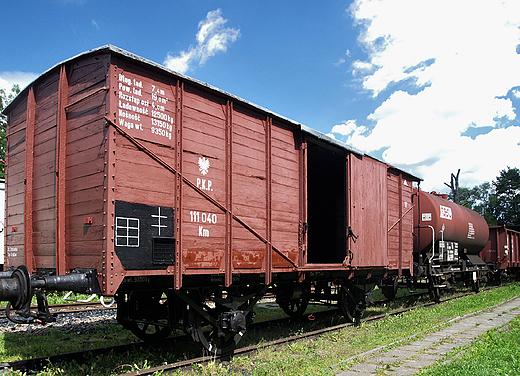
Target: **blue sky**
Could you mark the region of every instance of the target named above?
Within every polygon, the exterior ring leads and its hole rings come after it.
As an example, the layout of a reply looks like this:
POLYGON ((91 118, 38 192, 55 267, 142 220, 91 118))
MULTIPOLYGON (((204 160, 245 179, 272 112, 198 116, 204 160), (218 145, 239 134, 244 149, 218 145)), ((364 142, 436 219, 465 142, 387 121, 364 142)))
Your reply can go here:
POLYGON ((9 87, 14 83, 25 85, 55 64, 92 48, 112 44, 205 82, 341 140, 423 178, 422 189, 446 192, 451 173, 461 169, 461 185, 470 187, 496 178, 502 168, 520 166, 520 111, 520 2, 515 0, 476 2, 472 0, 448 0, 254 1, 161 1, 33 0, 5 2, 2 6, 4 36, 0 53, 0 87, 9 87))

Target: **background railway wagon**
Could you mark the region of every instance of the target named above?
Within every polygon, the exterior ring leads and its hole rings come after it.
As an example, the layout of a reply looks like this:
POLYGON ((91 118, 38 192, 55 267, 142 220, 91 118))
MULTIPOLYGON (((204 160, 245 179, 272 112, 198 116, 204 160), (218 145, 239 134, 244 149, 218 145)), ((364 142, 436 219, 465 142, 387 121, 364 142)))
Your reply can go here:
POLYGON ((56 65, 27 87, 5 110, 8 117, 7 215, 6 219, 7 267, 25 264, 31 273, 67 274, 76 269, 96 269, 102 294, 114 295, 122 285, 138 288, 140 282, 149 283, 151 276, 160 276, 176 289, 210 283, 227 285, 255 282, 268 285, 274 281, 293 281, 336 276, 358 280, 389 275, 411 275, 413 260, 413 216, 412 187, 419 179, 313 130, 203 83, 175 73, 159 65, 112 46, 106 46, 88 52, 56 65))
POLYGON ((489 239, 481 254, 481 258, 486 262, 495 264, 497 269, 502 270, 513 270, 517 272, 520 268, 520 226, 507 227, 504 225, 500 226, 489 226, 489 239))

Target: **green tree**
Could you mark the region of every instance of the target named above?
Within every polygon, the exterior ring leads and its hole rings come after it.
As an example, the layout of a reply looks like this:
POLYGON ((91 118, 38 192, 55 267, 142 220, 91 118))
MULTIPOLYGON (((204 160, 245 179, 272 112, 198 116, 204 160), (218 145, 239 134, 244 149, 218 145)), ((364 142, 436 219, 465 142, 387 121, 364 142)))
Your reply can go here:
POLYGON ((13 85, 13 86, 10 92, 6 93, 4 89, 0 89, 0 178, 5 178, 5 162, 7 143, 6 133, 7 131, 7 117, 1 113, 16 96, 20 91, 19 85, 13 85))
POLYGON ((470 188, 463 187, 459 188, 459 204, 469 208, 481 214, 486 220, 489 225, 496 225, 497 221, 491 203, 495 202, 494 191, 492 186, 489 182, 485 182, 480 185, 470 188))
MULTIPOLYGON (((491 183, 487 182, 473 188, 459 187, 459 204, 469 208, 481 214, 490 226, 497 225, 520 225, 520 169, 507 167, 507 169, 500 171, 500 175, 491 183)), ((449 193, 449 198, 453 200, 453 195, 449 193)))
POLYGON ((495 191, 493 199, 489 204, 499 225, 520 225, 520 169, 507 167, 507 169, 501 171, 499 176, 492 183, 495 191))

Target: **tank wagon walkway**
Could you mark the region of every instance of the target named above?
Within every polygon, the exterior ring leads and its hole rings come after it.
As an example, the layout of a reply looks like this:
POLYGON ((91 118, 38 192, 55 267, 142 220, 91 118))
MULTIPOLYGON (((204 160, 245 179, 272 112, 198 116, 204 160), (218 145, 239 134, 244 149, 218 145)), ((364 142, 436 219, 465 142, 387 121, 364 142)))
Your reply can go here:
POLYGON ((443 358, 450 351, 469 344, 475 340, 486 331, 503 326, 516 317, 520 315, 520 297, 516 297, 497 306, 490 311, 468 315, 452 320, 452 325, 436 332, 429 333, 421 340, 413 341, 408 344, 395 347, 385 352, 387 346, 369 351, 347 360, 344 362, 360 361, 348 370, 336 374, 336 376, 365 376, 378 374, 393 375, 411 375, 419 372, 424 368, 443 358))

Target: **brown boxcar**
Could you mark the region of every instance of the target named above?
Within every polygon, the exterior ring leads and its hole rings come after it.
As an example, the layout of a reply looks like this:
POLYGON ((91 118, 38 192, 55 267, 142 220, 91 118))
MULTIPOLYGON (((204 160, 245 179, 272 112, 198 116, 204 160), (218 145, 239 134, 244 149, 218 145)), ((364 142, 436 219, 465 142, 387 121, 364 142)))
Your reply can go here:
MULTIPOLYGON (((325 135, 196 80, 175 73, 159 65, 112 46, 104 46, 58 64, 29 85, 5 110, 8 118, 7 210, 6 223, 6 267, 25 265, 31 274, 46 276, 47 289, 52 276, 80 275, 85 269, 97 276, 90 289, 118 299, 118 320, 145 338, 148 330, 138 324, 153 321, 160 337, 181 322, 186 310, 172 307, 193 306, 191 323, 201 329, 205 321, 217 326, 222 320, 202 303, 211 298, 221 306, 218 314, 249 315, 251 307, 243 302, 258 299, 269 285, 274 288, 279 302, 287 311, 299 313, 309 299, 326 297, 333 281, 341 286, 341 305, 352 318, 364 303, 365 293, 382 279, 413 274, 413 218, 412 187, 421 180, 325 135), (223 297, 241 299, 239 306, 222 302, 223 297), (163 311, 165 295, 173 302, 163 311), (142 302, 153 308, 147 311, 137 306, 142 302)), ((233 334, 245 329, 245 323, 229 329, 229 322, 225 328, 233 334)), ((206 347, 212 347, 209 339, 199 338, 206 347)), ((19 271, 16 277, 24 281, 25 272, 19 271)), ((226 351, 228 343, 219 346, 226 351)))
POLYGON ((513 228, 509 228, 504 225, 502 226, 489 226, 489 239, 480 256, 484 261, 495 265, 496 269, 503 271, 510 271, 517 275, 520 267, 520 232, 513 228))

